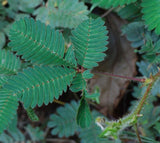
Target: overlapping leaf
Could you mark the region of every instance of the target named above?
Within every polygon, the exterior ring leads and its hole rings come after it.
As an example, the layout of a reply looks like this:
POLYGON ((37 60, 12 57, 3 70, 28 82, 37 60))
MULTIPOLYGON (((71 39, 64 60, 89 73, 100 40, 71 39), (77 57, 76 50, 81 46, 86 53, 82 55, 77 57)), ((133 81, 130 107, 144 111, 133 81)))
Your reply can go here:
POLYGON ((108 31, 107 31, 105 26, 103 26, 104 24, 104 22, 99 18, 95 20, 90 18, 91 19, 86 20, 82 23, 73 31, 72 32, 73 37, 71 37, 72 42, 75 50, 75 55, 77 59, 78 64, 86 68, 90 69, 99 65, 96 63, 99 62, 103 60, 105 56, 105 54, 103 53, 101 53, 108 49, 104 46, 106 46, 108 42, 107 41, 108 37, 107 36, 108 31))
POLYGON ((20 63, 21 63, 19 59, 13 54, 8 51, 2 50, 0 50, 0 74, 14 74, 18 72, 16 71, 18 71, 20 67, 20 63))
POLYGON ((147 26, 148 26, 149 30, 151 30, 155 29, 155 32, 158 34, 160 34, 160 18, 159 20, 160 14, 160 8, 159 10, 160 5, 160 1, 158 0, 143 0, 141 5, 142 7, 143 18, 144 19, 147 26))
POLYGON ((26 111, 27 111, 27 114, 29 118, 33 121, 38 121, 39 119, 35 112, 34 111, 30 106, 26 111))
POLYGON ((17 96, 13 96, 13 92, 12 91, 4 90, 6 89, 1 89, 0 92, 0 133, 2 133, 4 129, 6 129, 8 125, 9 124, 16 113, 16 112, 18 105, 18 101, 17 96))
POLYGON ((141 8, 140 4, 142 4, 138 1, 139 2, 132 3, 128 5, 125 5, 127 6, 120 8, 122 9, 118 10, 118 14, 121 18, 126 19, 131 21, 132 19, 134 22, 135 18, 137 21, 137 19, 141 19, 141 15, 140 10, 141 12, 141 8))
POLYGON ((5 88, 13 91, 14 95, 17 95, 24 104, 25 108, 27 108, 31 106, 33 109, 38 103, 38 106, 40 106, 44 103, 46 106, 49 102, 52 103, 54 98, 58 99, 57 98, 62 94, 62 92, 67 90, 67 85, 70 85, 71 81, 72 81, 75 74, 75 70, 73 69, 64 68, 60 67, 41 67, 35 66, 37 67, 25 69, 23 72, 24 73, 20 73, 8 81, 8 84, 5 84, 4 87, 5 88))
POLYGON ((46 24, 48 24, 53 27, 59 27, 70 28, 74 28, 78 25, 84 20, 88 19, 87 15, 88 15, 89 12, 83 2, 79 2, 78 0, 49 0, 46 6, 45 7, 41 7, 34 12, 35 15, 37 15, 37 17, 36 19, 40 20, 46 24))
POLYGON ((87 84, 81 73, 77 73, 79 74, 75 74, 77 75, 75 76, 71 85, 70 90, 73 92, 77 92, 82 90, 86 88, 86 84, 87 84))
POLYGON ((129 4, 133 2, 136 2, 136 0, 92 0, 92 3, 97 5, 103 8, 107 8, 106 9, 113 7, 121 6, 127 4, 129 4))
POLYGON ((86 128, 90 126, 92 121, 92 117, 89 106, 84 96, 83 96, 80 102, 80 105, 79 106, 77 115, 76 120, 78 125, 82 128, 86 128))
POLYGON ((52 135, 57 135, 57 133, 59 137, 64 137, 62 136, 68 137, 74 135, 75 133, 78 129, 78 127, 75 121, 76 119, 76 113, 78 109, 79 104, 77 102, 73 101, 69 104, 65 104, 65 106, 63 107, 59 107, 57 110, 57 114, 52 114, 50 117, 50 121, 48 123, 48 127, 53 128, 51 132, 52 135))
POLYGON ((8 79, 6 76, 0 76, 0 89, 2 86, 8 79))
POLYGON ((63 58, 64 56, 64 39, 62 35, 62 34, 57 31, 56 31, 49 26, 47 26, 39 21, 35 22, 33 19, 25 18, 14 23, 11 30, 10 31, 10 35, 9 37, 11 41, 9 44, 13 49, 13 51, 17 51, 18 56, 19 55, 24 55, 21 57, 27 60, 27 61, 31 60, 34 63, 48 65, 50 64, 59 65, 73 66, 75 65, 67 61, 63 58))
POLYGON ((25 141, 25 137, 19 129, 18 130, 17 123, 17 115, 15 116, 14 117, 10 123, 7 129, 7 132, 3 132, 0 136, 0 142, 5 143, 12 143, 19 142, 23 142, 25 141))

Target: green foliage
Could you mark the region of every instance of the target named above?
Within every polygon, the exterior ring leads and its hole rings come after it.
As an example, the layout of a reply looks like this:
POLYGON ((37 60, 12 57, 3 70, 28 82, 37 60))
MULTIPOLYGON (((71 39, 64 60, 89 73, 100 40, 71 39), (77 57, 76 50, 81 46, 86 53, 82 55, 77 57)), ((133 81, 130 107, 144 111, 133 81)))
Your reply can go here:
POLYGON ((67 85, 71 85, 70 84, 75 74, 75 70, 73 69, 64 68, 60 67, 46 67, 42 66, 42 67, 35 66, 34 68, 29 68, 22 71, 24 72, 18 74, 8 81, 8 84, 4 85, 5 88, 13 91, 14 95, 18 96, 20 99, 24 104, 25 108, 27 108, 31 106, 33 109, 36 105, 41 106, 42 106, 43 102, 46 106, 49 102, 52 103, 55 96, 56 100, 62 93, 62 92, 67 90, 67 85))
MULTIPOLYGON (((53 102, 54 98, 58 99, 61 94, 67 90, 67 86, 72 84, 71 89, 78 91, 82 90, 86 88, 86 83, 85 79, 88 79, 92 77, 91 71, 87 71, 82 67, 78 68, 77 61, 80 61, 79 57, 76 52, 77 48, 74 44, 65 49, 65 43, 64 39, 62 35, 59 31, 56 31, 49 26, 47 26, 39 21, 35 22, 32 18, 22 18, 14 23, 10 31, 9 38, 11 41, 9 45, 16 54, 21 56, 21 58, 25 61, 22 67, 22 71, 8 79, 7 84, 1 75, 1 85, 2 87, 1 92, 4 93, 4 98, 14 98, 13 103, 14 108, 18 106, 16 101, 21 101, 27 111, 30 118, 37 121, 37 116, 34 116, 33 109, 37 104, 40 108, 43 104, 47 105, 53 102), (28 65, 29 61, 31 62, 30 67, 23 69, 25 66, 24 65, 28 65), (80 82, 80 85, 76 83, 77 81, 80 82), (36 64, 40 64, 39 66, 36 64)), ((78 29, 73 32, 75 36, 71 39, 75 42, 75 37, 76 32, 82 31, 79 28, 85 23, 91 24, 91 31, 88 32, 91 34, 91 44, 96 47, 90 47, 89 53, 88 50, 84 58, 85 62, 84 68, 88 65, 90 69, 96 65, 96 62, 102 61, 105 55, 105 54, 100 53, 106 50, 105 46, 107 38, 106 36, 107 32, 103 26, 104 22, 99 19, 94 20, 92 19, 88 19, 77 28, 78 29), (93 62, 87 59, 95 52, 96 58, 93 62), (95 36, 100 36, 99 39, 95 40, 95 36), (98 51, 97 46, 100 46, 98 51)), ((88 126, 91 121, 91 117, 88 104, 86 100, 83 97, 78 111, 77 118, 78 124, 83 127, 88 126)), ((8 112, 4 112, 7 114, 10 113, 3 125, 0 129, 3 130, 12 116, 15 112, 15 109, 11 111, 6 103, 3 108, 8 108, 8 112)), ((19 67, 14 63, 14 57, 9 64, 6 62, 7 67, 13 66, 12 62, 13 62, 15 67, 19 67)), ((1 64, 4 63, 4 54, 2 51, 2 60, 1 64)), ((80 44, 84 43, 84 38, 80 38, 80 44)), ((6 56, 6 61, 12 57, 6 56)), ((3 112, 0 114, 3 120, 3 112)), ((8 101, 5 100, 3 104, 8 101)), ((82 47, 83 51, 85 49, 82 47)), ((82 27, 82 29, 86 27, 82 27)))
POLYGON ((137 47, 141 46, 141 48, 135 51, 138 52, 138 53, 143 55, 141 56, 146 60, 151 63, 157 63, 157 65, 160 61, 160 57, 159 53, 160 47, 159 49, 160 42, 159 37, 153 32, 148 31, 145 27, 143 23, 144 22, 134 22, 130 24, 123 28, 123 33, 126 34, 128 40, 132 42, 132 47, 139 48, 137 47))
POLYGON ((0 45, 0 49, 2 49, 5 44, 6 40, 5 39, 5 34, 1 32, 0 33, 0 38, 1 40, 0 45))
POLYGON ((95 121, 96 117, 102 115, 96 111, 92 111, 92 113, 93 119, 91 124, 90 127, 82 129, 80 129, 80 133, 79 136, 81 139, 81 143, 107 143, 105 142, 109 143, 113 143, 115 141, 109 141, 108 139, 100 138, 99 135, 101 132, 100 128, 96 125, 95 121))
POLYGON ((5 50, 0 50, 0 74, 13 74, 17 73, 17 72, 20 68, 20 63, 21 63, 19 59, 14 55, 10 52, 5 50))
POLYGON ((3 132, 0 136, 0 142, 5 143, 11 143, 20 142, 21 140, 21 142, 25 140, 25 138, 21 131, 17 128, 17 117, 14 117, 14 118, 9 125, 9 127, 8 127, 6 132, 3 132))
POLYGON ((120 6, 127 4, 129 4, 137 1, 135 0, 92 0, 92 3, 101 7, 104 8, 108 9, 108 8, 120 6))
POLYGON ((80 73, 76 74, 76 75, 73 80, 71 85, 70 90, 73 92, 77 92, 82 90, 86 88, 86 82, 81 73, 80 73))
POLYGON ((155 0, 152 1, 148 0, 143 0, 141 5, 142 7, 142 12, 144 15, 143 14, 143 18, 145 21, 146 25, 147 25, 149 30, 151 30, 155 29, 155 32, 158 34, 160 34, 160 25, 159 27, 160 22, 159 18, 160 14, 160 8, 159 10, 160 5, 159 1, 155 0))
MULTIPOLYGON (((128 131, 123 131, 123 135, 121 137, 125 139, 136 141, 138 142, 139 141, 137 137, 136 133, 135 133, 128 131)), ((140 135, 141 141, 144 143, 158 143, 158 142, 151 138, 142 136, 143 135, 140 135)))
POLYGON ((50 117, 50 121, 48 122, 48 126, 49 128, 53 128, 51 132, 52 135, 57 135, 57 133, 59 137, 64 137, 62 136, 68 137, 74 135, 75 133, 78 129, 78 127, 75 120, 76 120, 76 113, 78 109, 79 103, 78 103, 74 101, 72 101, 69 105, 68 103, 63 106, 65 107, 59 107, 57 110, 57 114, 52 114, 50 117))
POLYGON ((92 117, 90 111, 89 106, 85 98, 85 97, 84 95, 81 99, 80 104, 78 110, 77 116, 76 119, 77 123, 81 128, 85 128, 89 127, 92 121, 92 117))
POLYGON ((44 139, 44 132, 38 127, 34 127, 34 128, 30 125, 29 125, 25 128, 28 133, 30 137, 30 141, 33 142, 37 142, 35 141, 39 142, 37 141, 43 141, 44 139))
MULTIPOLYGON (((156 64, 150 64, 149 62, 141 61, 142 62, 138 62, 137 65, 139 68, 139 70, 143 76, 148 77, 152 74, 153 75, 154 75, 158 72, 158 68, 156 64)), ((152 88, 151 92, 152 96, 158 96, 156 95, 160 94, 160 90, 159 87, 160 83, 160 79, 156 79, 158 80, 155 82, 153 87, 152 88)), ((141 95, 143 95, 142 93, 141 95)))
POLYGON ((92 75, 94 74, 90 73, 90 70, 85 70, 82 74, 83 78, 86 79, 90 79, 94 76, 92 75))
MULTIPOLYGON (((159 21, 159 2, 155 0, 151 2, 148 0, 139 1, 141 0, 85 0, 81 1, 77 0, 50 0, 46 1, 40 0, 10 0, 4 1, 10 6, 1 5, 2 0, 0 2, 0 49, 8 49, 12 48, 14 54, 9 51, 0 50, 0 133, 2 133, 0 137, 0 141, 7 142, 24 141, 24 138, 16 126, 17 120, 12 124, 12 118, 15 118, 16 110, 18 106, 18 101, 22 102, 29 116, 33 120, 39 119, 35 114, 33 108, 38 105, 39 107, 53 102, 54 98, 58 99, 61 94, 66 91, 69 85, 71 91, 82 93, 80 103, 73 102, 57 109, 57 114, 50 117, 49 128, 53 128, 52 135, 64 136, 68 137, 74 135, 77 131, 82 143, 97 143, 112 142, 111 140, 99 138, 98 134, 102 137, 110 136, 118 140, 113 142, 121 142, 118 138, 126 127, 134 125, 138 121, 142 129, 142 134, 146 135, 150 138, 143 137, 141 142, 156 142, 155 139, 158 135, 160 127, 159 121, 160 107, 152 103, 156 101, 156 95, 160 95, 160 88, 159 90, 160 81, 159 77, 154 78, 157 74, 160 61, 160 37, 154 33, 160 34, 159 21), (91 8, 90 13, 95 6, 97 6, 108 9, 111 8, 118 12, 121 18, 126 19, 133 22, 123 28, 123 32, 132 43, 132 47, 136 48, 135 51, 140 54, 143 61, 137 63, 139 70, 146 80, 144 86, 150 86, 150 89, 147 88, 148 94, 144 94, 147 89, 140 84, 134 88, 133 96, 138 99, 140 95, 146 95, 147 98, 150 92, 153 96, 148 102, 149 106, 145 104, 143 112, 145 114, 140 119, 138 110, 146 101, 143 102, 143 96, 138 104, 134 102, 134 110, 128 115, 116 121, 104 121, 103 118, 97 118, 96 121, 103 131, 100 135, 100 129, 94 123, 95 116, 92 116, 87 101, 91 99, 99 104, 99 97, 100 95, 98 87, 93 93, 89 93, 87 87, 87 80, 93 77, 91 70, 99 64, 105 57, 106 44, 108 44, 107 31, 103 21, 99 18, 92 19, 88 17, 89 12, 83 2, 91 3, 91 8), (31 18, 23 18, 33 16, 39 21, 35 21, 31 18), (9 35, 9 47, 5 47, 8 41, 7 35, 9 35), (19 56, 22 62, 22 67, 20 60, 14 55, 15 53, 19 56), (3 133, 3 129, 8 129, 3 133), (65 35, 65 40, 62 36, 65 35), (143 12, 143 18, 141 17, 143 12), (57 30, 51 28, 57 28, 57 30), (155 31, 149 31, 155 29, 155 31)), ((39 128, 34 128, 28 125, 25 130, 32 141, 44 141, 44 132, 39 128)))
POLYGON ((78 2, 78 0, 49 0, 45 7, 41 7, 34 12, 34 15, 37 15, 36 19, 39 20, 40 20, 44 23, 48 25, 48 24, 54 28, 55 27, 71 28, 71 29, 76 27, 78 25, 84 20, 88 19, 87 14, 88 16, 89 11, 88 11, 86 6, 81 2, 78 2))
POLYGON ((136 3, 132 3, 121 8, 120 9, 119 11, 118 9, 118 14, 121 18, 129 20, 129 21, 133 20, 137 19, 136 20, 141 18, 140 15, 141 17, 141 12, 140 14, 141 9, 140 2, 134 2, 136 3))
POLYGON ((19 3, 19 10, 23 11, 24 12, 33 13, 35 7, 36 7, 42 3, 44 1, 42 0, 20 0, 19 3))
POLYGON ((0 77, 0 88, 1 88, 3 84, 7 81, 7 77, 2 75, 0 77))
POLYGON ((95 62, 99 62, 104 60, 105 54, 103 53, 101 53, 108 49, 105 47, 108 43, 106 40, 108 39, 107 34, 108 33, 105 26, 104 25, 103 27, 104 23, 100 18, 98 18, 95 20, 91 18, 90 19, 85 21, 78 26, 72 33, 73 36, 71 37, 73 45, 74 45, 75 53, 75 55, 77 59, 78 64, 85 68, 90 69, 99 65, 95 62))
POLYGON ((39 121, 39 119, 37 115, 36 115, 34 111, 30 106, 27 110, 26 108, 27 114, 32 121, 39 121))
POLYGON ((20 21, 16 21, 13 25, 11 30, 10 31, 10 39, 11 41, 9 45, 11 47, 13 47, 12 50, 17 52, 18 55, 24 55, 21 57, 27 60, 27 61, 31 60, 34 63, 47 65, 50 64, 58 65, 75 66, 71 63, 70 63, 63 58, 64 56, 64 51, 65 49, 64 44, 64 40, 62 34, 57 31, 56 31, 49 26, 47 26, 39 21, 36 22, 32 19, 24 18, 26 19, 21 19, 20 21), (17 38, 19 39, 17 42, 17 38))
POLYGON ((78 133, 78 134, 81 139, 81 143, 106 143, 107 140, 108 142, 109 143, 113 143, 113 141, 110 141, 106 139, 102 139, 98 137, 101 131, 100 129, 95 123, 94 119, 99 115, 101 114, 96 111, 94 111, 92 112, 93 118, 92 122, 90 126, 90 127, 83 129, 78 127, 76 123, 76 116, 75 116, 78 109, 79 103, 79 102, 72 101, 68 104, 67 102, 64 106, 65 107, 59 107, 57 110, 57 114, 52 114, 50 117, 50 121, 49 119, 48 126, 49 128, 53 128, 51 132, 52 135, 57 135, 57 133, 59 137, 68 137, 72 136, 76 133, 78 133))
POLYGON ((67 50, 66 54, 65 55, 65 60, 69 62, 69 63, 73 63, 76 67, 77 66, 77 62, 75 58, 75 55, 74 50, 72 44, 67 50))
POLYGON ((143 22, 133 22, 129 24, 122 29, 123 34, 125 34, 127 38, 127 40, 128 40, 132 42, 131 46, 135 48, 139 47, 143 45, 144 45, 145 41, 144 38, 145 34, 145 30, 143 22))
POLYGON ((99 99, 100 95, 100 92, 98 87, 97 86, 94 90, 93 94, 92 92, 91 94, 86 91, 85 90, 86 94, 85 92, 85 97, 92 100, 93 101, 95 101, 98 105, 100 103, 99 99))
POLYGON ((18 105, 18 100, 16 96, 13 96, 12 92, 4 89, 1 89, 0 92, 0 124, 1 122, 0 127, 0 132, 1 134, 3 130, 6 129, 6 128, 11 121, 14 116, 16 113, 16 112, 18 105))

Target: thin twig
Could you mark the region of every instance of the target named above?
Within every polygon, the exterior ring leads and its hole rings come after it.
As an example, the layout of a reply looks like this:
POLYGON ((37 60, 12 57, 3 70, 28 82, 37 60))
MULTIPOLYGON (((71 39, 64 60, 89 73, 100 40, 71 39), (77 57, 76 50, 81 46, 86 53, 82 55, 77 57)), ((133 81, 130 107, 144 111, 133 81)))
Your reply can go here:
POLYGON ((139 134, 137 122, 135 125, 135 129, 136 133, 139 143, 142 143, 141 138, 139 134))
POLYGON ((65 102, 64 102, 54 99, 54 101, 52 102, 54 102, 61 105, 65 105, 65 102))
POLYGON ((113 12, 111 11, 115 8, 112 8, 107 11, 102 15, 101 14, 101 18, 103 18, 107 16, 110 12, 113 12))
POLYGON ((138 78, 125 76, 119 75, 114 74, 105 72, 106 73, 96 72, 94 73, 96 74, 100 74, 104 75, 115 78, 123 78, 123 79, 135 81, 140 82, 145 82, 145 78, 138 78))

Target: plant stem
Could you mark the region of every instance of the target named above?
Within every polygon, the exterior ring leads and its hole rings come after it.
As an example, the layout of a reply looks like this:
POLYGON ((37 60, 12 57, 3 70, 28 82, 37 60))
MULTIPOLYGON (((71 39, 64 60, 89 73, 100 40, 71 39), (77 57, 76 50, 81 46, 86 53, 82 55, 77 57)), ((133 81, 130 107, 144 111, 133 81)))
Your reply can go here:
POLYGON ((146 91, 140 101, 137 107, 134 112, 134 115, 137 115, 135 114, 139 115, 145 102, 151 91, 152 87, 157 79, 158 79, 159 76, 160 78, 160 71, 155 75, 150 77, 150 80, 151 78, 152 82, 150 82, 146 90, 146 91))
POLYGON ((139 141, 139 143, 142 143, 141 138, 139 134, 137 122, 135 125, 136 134, 139 141))
POLYGON ((94 72, 97 74, 102 74, 110 77, 117 78, 121 78, 134 81, 141 82, 145 82, 145 78, 138 78, 125 76, 118 75, 106 72, 104 73, 98 72, 94 72))
POLYGON ((61 105, 65 105, 65 102, 64 102, 54 99, 54 101, 52 102, 54 102, 61 105))
POLYGON ((109 13, 113 11, 114 8, 112 8, 110 9, 104 13, 101 17, 102 18, 106 17, 109 13))

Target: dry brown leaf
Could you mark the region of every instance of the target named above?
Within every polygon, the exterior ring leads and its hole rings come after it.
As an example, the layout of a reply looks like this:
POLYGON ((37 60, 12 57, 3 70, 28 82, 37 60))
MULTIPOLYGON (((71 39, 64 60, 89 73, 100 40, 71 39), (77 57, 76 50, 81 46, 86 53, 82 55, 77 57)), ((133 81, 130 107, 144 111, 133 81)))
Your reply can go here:
MULTIPOLYGON (((135 75, 136 71, 136 56, 134 52, 132 47, 131 47, 129 42, 127 41, 125 37, 121 35, 121 26, 122 26, 127 23, 126 22, 122 20, 117 16, 113 14, 109 14, 107 17, 106 24, 109 31, 109 43, 108 47, 107 56, 105 60, 101 63, 100 62, 99 67, 98 67, 93 70, 93 74, 96 70, 96 72, 107 72, 115 74, 127 76, 132 77, 135 75)), ((116 107, 123 96, 123 94, 128 86, 129 82, 124 79, 120 79, 108 77, 103 75, 96 75, 94 79, 91 79, 90 83, 89 84, 90 89, 93 90, 95 86, 99 85, 101 92, 100 100, 100 104, 102 107, 102 112, 106 115, 112 115, 114 108, 116 107)))

